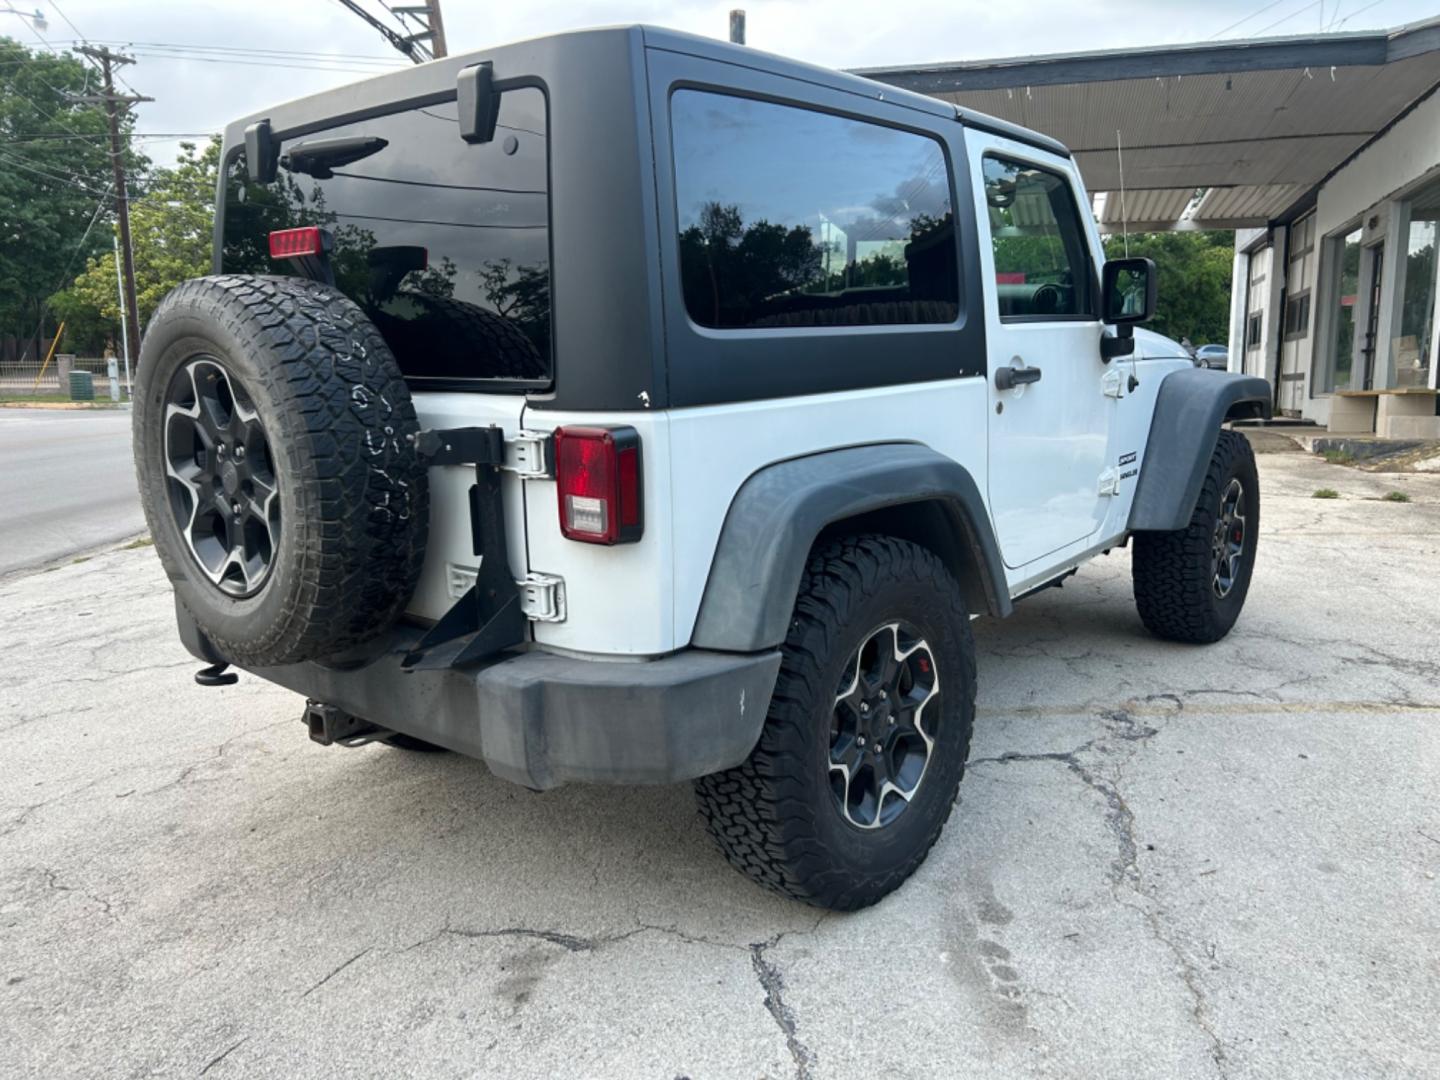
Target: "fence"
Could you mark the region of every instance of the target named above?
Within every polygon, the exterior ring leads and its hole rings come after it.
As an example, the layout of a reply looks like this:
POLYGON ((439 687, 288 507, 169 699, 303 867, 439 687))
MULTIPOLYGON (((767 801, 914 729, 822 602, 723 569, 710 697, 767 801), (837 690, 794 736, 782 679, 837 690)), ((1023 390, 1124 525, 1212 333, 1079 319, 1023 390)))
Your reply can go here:
MULTIPOLYGON (((68 371, 90 371, 95 377, 95 394, 98 399, 109 400, 108 361, 103 358, 64 357, 67 363, 59 363, 60 357, 53 358, 42 374, 45 358, 18 360, 0 360, 0 399, 42 397, 69 397, 68 371)), ((125 396, 123 361, 120 366, 121 395, 125 396)))

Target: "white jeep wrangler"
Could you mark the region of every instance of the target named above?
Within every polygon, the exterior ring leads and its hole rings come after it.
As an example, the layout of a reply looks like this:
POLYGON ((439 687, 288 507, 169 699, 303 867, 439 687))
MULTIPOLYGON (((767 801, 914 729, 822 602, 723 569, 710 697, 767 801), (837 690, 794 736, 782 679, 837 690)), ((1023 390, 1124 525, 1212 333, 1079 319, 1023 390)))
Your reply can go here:
POLYGON ((230 125, 225 141, 213 275, 177 287, 146 328, 134 417, 137 469, 156 549, 174 585, 180 634, 210 685, 233 681, 232 664, 307 696, 305 719, 317 742, 451 748, 535 790, 574 780, 627 784, 694 780, 703 816, 728 859, 763 884, 816 905, 846 909, 876 902, 917 868, 948 818, 971 744, 976 674, 970 619, 997 616, 1098 553, 1133 540, 1135 598, 1145 625, 1168 639, 1210 643, 1227 633, 1243 605, 1255 558, 1260 498, 1252 453, 1223 421, 1269 415, 1265 381, 1197 369, 1177 344, 1133 327, 1154 310, 1155 268, 1145 260, 1105 261, 1080 178, 1066 149, 1049 138, 922 96, 724 44, 647 27, 565 34, 437 62, 286 104, 230 125))

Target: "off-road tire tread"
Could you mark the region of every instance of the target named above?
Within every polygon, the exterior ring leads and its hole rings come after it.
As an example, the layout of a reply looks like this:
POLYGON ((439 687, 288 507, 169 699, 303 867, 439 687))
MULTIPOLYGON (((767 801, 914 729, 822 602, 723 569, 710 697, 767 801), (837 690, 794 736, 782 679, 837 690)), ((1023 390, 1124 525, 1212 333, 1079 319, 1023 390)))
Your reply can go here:
POLYGON ((759 744, 742 765, 695 781, 699 809, 711 836, 732 866, 769 889, 799 901, 835 910, 853 910, 873 904, 903 883, 918 868, 941 833, 968 759, 974 716, 975 654, 968 613, 959 587, 937 555, 913 543, 886 536, 867 535, 835 541, 813 552, 805 569, 793 618, 782 651, 782 663, 759 744), (812 766, 814 701, 834 691, 820 683, 826 660, 842 647, 839 636, 848 612, 887 581, 908 579, 929 585, 938 608, 953 620, 963 655, 965 695, 960 766, 923 843, 901 867, 886 876, 857 876, 840 868, 813 828, 816 812, 833 813, 830 805, 816 806, 796 781, 812 766))
MULTIPOLYGON (((278 467, 294 477, 298 503, 281 510, 301 526, 283 609, 266 625, 248 627, 245 641, 224 637, 187 603, 187 609, 224 657, 245 665, 279 665, 332 656, 381 632, 399 616, 417 585, 426 547, 428 496, 425 469, 417 463, 411 441, 419 426, 408 388, 389 347, 359 307, 333 287, 293 277, 222 275, 189 280, 172 291, 153 314, 150 329, 174 313, 215 321, 237 339, 264 350, 266 362, 258 365, 266 394, 275 405, 279 429, 267 432, 278 467)), ((184 580, 191 555, 162 543, 161 515, 168 514, 162 475, 150 489, 145 456, 137 452, 137 472, 152 536, 172 581, 184 580)), ((135 412, 136 444, 159 438, 163 421, 140 401, 135 412)), ((140 379, 145 380, 149 358, 142 349, 140 379)))
MULTIPOLYGON (((1212 587, 1211 543, 1222 486, 1235 474, 1248 471, 1247 498, 1253 501, 1257 527, 1259 494, 1253 450, 1244 435, 1231 430, 1221 430, 1189 524, 1185 528, 1173 531, 1136 533, 1132 558, 1132 584, 1137 609, 1144 626, 1158 637, 1179 642, 1207 644, 1223 638, 1234 622, 1220 617, 1212 587)), ((1258 535, 1258 527, 1247 536, 1252 561, 1258 535)))

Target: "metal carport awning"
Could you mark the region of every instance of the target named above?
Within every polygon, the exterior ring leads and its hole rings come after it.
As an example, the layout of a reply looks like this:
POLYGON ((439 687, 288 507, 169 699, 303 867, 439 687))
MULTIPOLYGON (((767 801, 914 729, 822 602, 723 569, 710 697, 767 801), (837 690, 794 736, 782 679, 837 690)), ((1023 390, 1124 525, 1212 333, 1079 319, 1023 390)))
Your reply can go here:
POLYGON ((1396 29, 864 70, 855 73, 932 96, 1044 132, 1070 147, 1092 193, 1102 229, 1120 229, 1120 178, 1117 132, 1123 152, 1126 217, 1132 230, 1262 227, 1295 211, 1330 173, 1418 101, 1440 87, 1440 17, 1396 29))

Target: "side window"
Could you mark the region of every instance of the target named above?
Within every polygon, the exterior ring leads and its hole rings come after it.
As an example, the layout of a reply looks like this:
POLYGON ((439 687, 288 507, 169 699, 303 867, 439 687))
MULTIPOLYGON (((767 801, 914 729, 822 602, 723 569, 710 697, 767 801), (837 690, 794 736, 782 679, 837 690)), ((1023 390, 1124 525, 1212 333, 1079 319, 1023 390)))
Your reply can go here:
POLYGON ((947 160, 941 143, 929 137, 815 111, 715 93, 684 89, 674 92, 671 107, 682 288, 687 311, 693 321, 710 329, 951 323, 958 317, 959 280, 947 160))
POLYGON ((994 261, 999 312, 1004 320, 1028 320, 1095 317, 1092 262, 1069 180, 1059 173, 1030 164, 987 155, 983 160, 984 183, 994 261))

